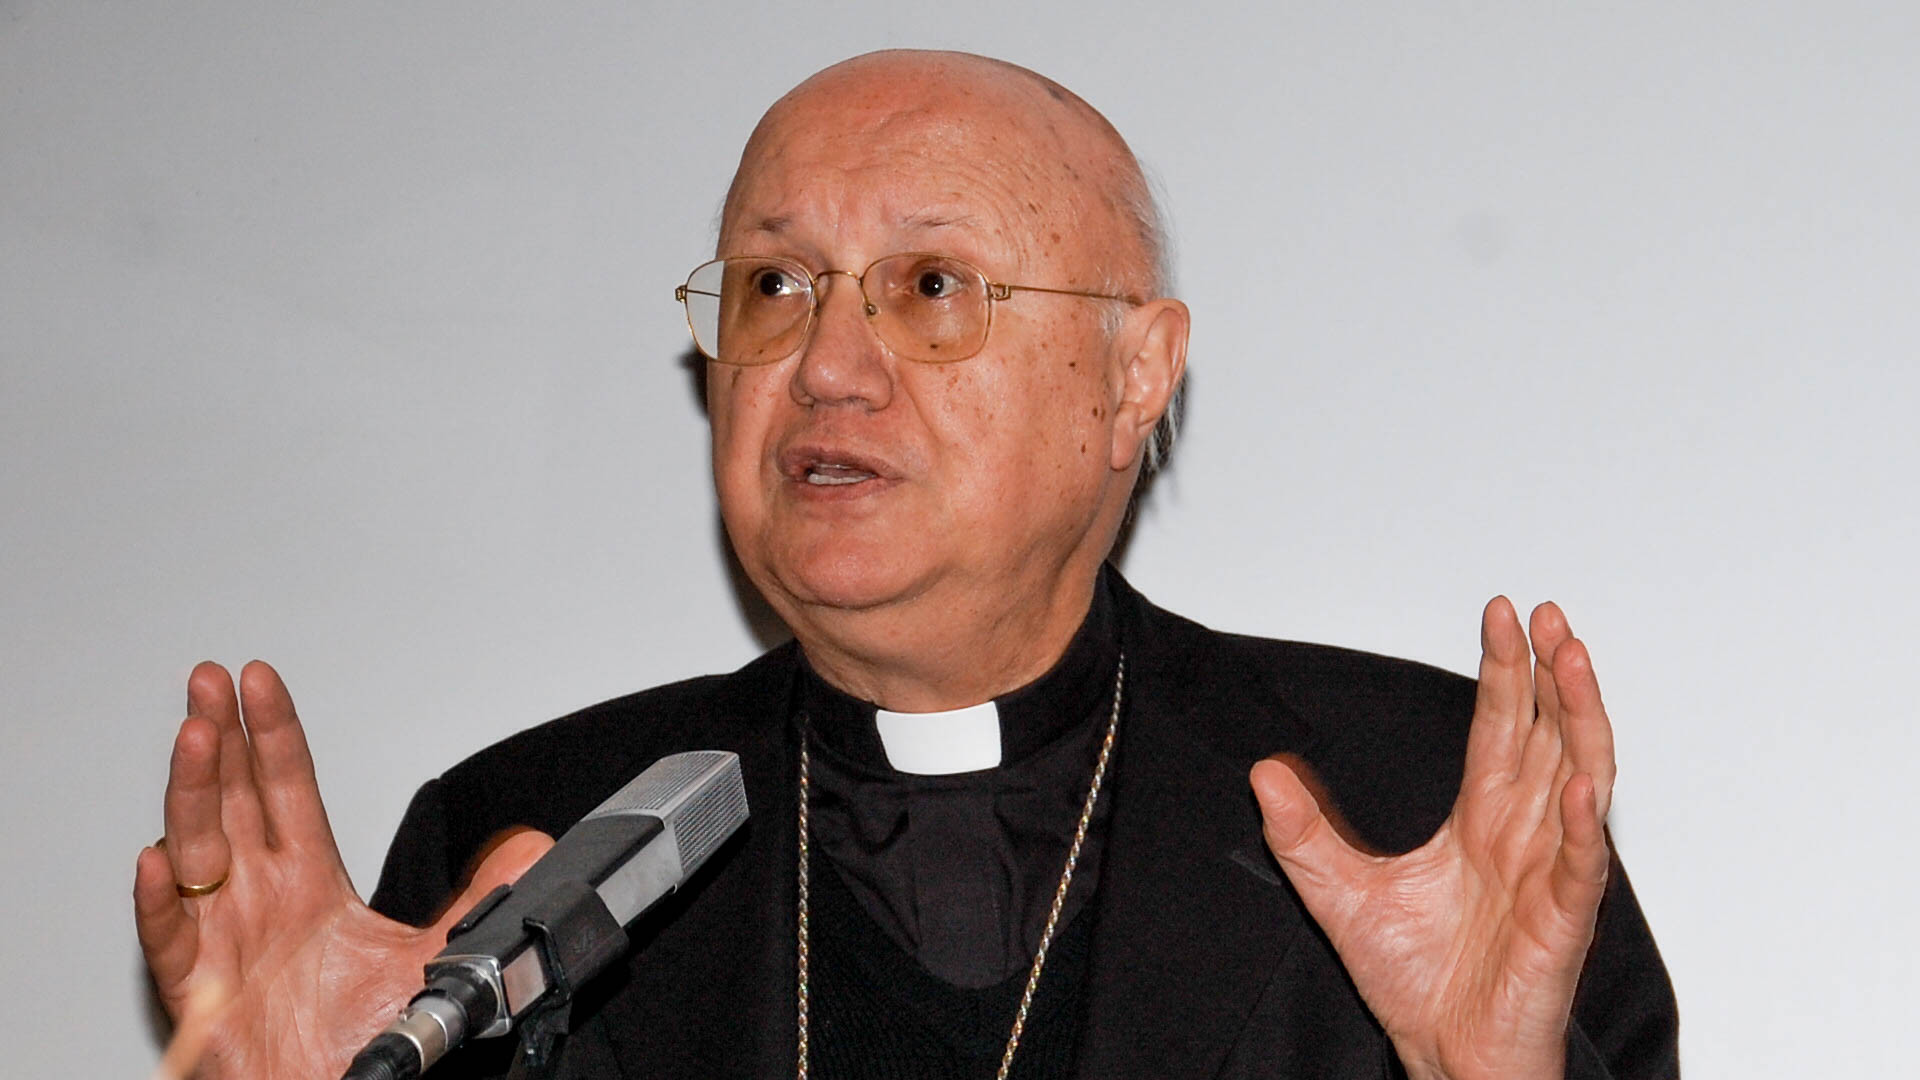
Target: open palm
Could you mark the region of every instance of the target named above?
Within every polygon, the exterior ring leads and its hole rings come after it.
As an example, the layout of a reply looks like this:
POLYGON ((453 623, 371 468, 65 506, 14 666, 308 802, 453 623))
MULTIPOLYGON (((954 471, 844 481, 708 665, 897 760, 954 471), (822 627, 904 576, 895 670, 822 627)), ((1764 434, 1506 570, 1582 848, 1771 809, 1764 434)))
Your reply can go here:
POLYGON ((1291 766, 1275 759, 1255 765, 1251 780, 1264 817, 1266 841, 1414 1077, 1556 1077, 1563 1071, 1568 1016, 1607 875, 1608 853, 1602 827, 1614 778, 1612 735, 1588 654, 1554 604, 1541 605, 1531 618, 1531 646, 1510 603, 1497 597, 1484 611, 1478 690, 1460 793, 1449 818, 1423 847, 1397 857, 1372 855, 1349 844, 1291 766))
POLYGON ((422 964, 438 951, 454 918, 490 887, 517 877, 552 841, 534 832, 518 835, 499 846, 440 924, 424 930, 386 919, 369 909, 356 894, 337 850, 315 782, 310 752, 286 689, 273 669, 256 661, 243 670, 239 695, 219 665, 201 664, 189 680, 189 715, 176 738, 165 800, 166 841, 141 851, 134 888, 137 932, 162 1002, 177 1022, 198 1010, 195 1047, 178 1056, 201 1061, 199 1076, 272 1080, 339 1075, 356 1050, 388 1021, 420 984, 422 964), (224 882, 208 895, 185 896, 175 886, 224 882))

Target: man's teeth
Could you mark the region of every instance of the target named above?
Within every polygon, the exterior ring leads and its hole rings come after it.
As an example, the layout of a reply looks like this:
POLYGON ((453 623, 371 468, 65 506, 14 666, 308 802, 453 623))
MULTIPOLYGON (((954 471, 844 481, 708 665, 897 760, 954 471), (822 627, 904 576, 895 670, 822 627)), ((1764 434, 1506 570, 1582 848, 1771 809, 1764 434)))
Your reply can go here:
POLYGON ((872 478, 873 474, 865 471, 845 466, 829 465, 816 465, 809 468, 806 474, 806 482, 815 485, 841 485, 857 483, 872 478))

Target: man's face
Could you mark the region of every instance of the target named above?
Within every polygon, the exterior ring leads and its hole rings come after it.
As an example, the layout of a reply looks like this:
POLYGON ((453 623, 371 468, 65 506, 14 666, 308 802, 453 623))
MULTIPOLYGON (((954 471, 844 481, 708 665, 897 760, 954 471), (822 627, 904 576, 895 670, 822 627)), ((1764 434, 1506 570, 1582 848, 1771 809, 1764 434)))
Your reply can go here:
MULTIPOLYGON (((711 363, 708 384, 716 484, 728 532, 748 574, 801 637, 819 617, 913 607, 962 619, 1019 621, 1026 606, 1056 604, 1059 580, 1102 559, 1133 477, 1131 446, 1117 464, 1113 417, 1120 375, 1101 323, 1103 301, 1020 292, 994 305, 991 334, 980 353, 960 363, 932 364, 897 357, 873 334, 853 278, 833 274, 820 281, 823 300, 806 344, 780 362, 745 368, 711 363)), ((929 94, 923 80, 907 86, 858 78, 802 91, 778 107, 749 146, 722 225, 722 255, 783 255, 812 270, 862 270, 880 256, 919 250, 957 255, 996 281, 1095 290, 1103 287, 1095 238, 1105 211, 1044 118, 1010 109, 1009 95, 929 94)))

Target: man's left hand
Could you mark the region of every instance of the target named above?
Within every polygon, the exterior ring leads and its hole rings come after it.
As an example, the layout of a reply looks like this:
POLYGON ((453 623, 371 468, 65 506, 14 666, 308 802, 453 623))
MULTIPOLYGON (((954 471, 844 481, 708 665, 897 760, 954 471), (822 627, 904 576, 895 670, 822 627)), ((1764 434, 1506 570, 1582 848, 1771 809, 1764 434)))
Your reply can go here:
POLYGON ((1460 793, 1448 819, 1426 845, 1401 856, 1371 856, 1344 840, 1295 770, 1277 759, 1256 763, 1250 778, 1262 812, 1267 843, 1414 1078, 1558 1077, 1562 1074, 1571 1005, 1608 872, 1609 856, 1603 829, 1615 773, 1612 735, 1588 653, 1556 605, 1542 604, 1531 616, 1531 648, 1510 602, 1496 597, 1484 610, 1478 690, 1460 793))

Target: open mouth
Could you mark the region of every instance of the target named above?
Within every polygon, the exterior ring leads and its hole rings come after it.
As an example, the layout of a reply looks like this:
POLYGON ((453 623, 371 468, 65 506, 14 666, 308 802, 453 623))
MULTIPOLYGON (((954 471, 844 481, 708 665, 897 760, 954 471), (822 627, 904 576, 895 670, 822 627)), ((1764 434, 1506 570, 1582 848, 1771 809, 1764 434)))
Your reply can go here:
POLYGON ((780 470, 790 481, 802 483, 813 489, 850 489, 870 481, 885 482, 896 475, 883 458, 868 455, 854 449, 816 444, 790 447, 781 453, 780 470))
POLYGON ((874 478, 875 474, 867 470, 850 465, 821 462, 809 465, 804 472, 805 483, 816 486, 837 486, 854 484, 874 478))

